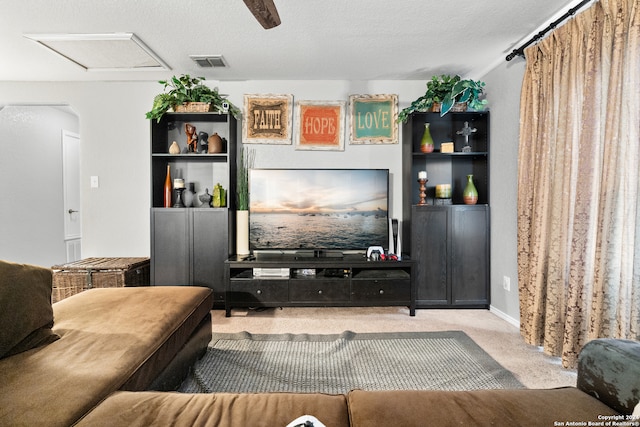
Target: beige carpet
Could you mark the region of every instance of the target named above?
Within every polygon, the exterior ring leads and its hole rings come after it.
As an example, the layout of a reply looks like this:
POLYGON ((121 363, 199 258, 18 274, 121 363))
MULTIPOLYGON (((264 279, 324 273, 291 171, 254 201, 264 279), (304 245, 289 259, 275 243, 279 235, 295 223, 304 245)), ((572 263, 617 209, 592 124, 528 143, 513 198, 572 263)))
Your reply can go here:
POLYGON ((365 308, 297 308, 267 309, 263 311, 233 309, 231 317, 226 318, 224 310, 212 310, 213 331, 217 333, 235 333, 245 331, 256 334, 306 333, 311 334, 338 334, 347 330, 359 333, 372 332, 412 332, 462 330, 499 363, 514 374, 518 380, 528 388, 549 388, 576 385, 576 371, 563 369, 558 358, 546 356, 536 347, 525 344, 521 337, 517 328, 487 310, 416 310, 416 317, 409 317, 407 308, 399 307, 367 307, 365 308))

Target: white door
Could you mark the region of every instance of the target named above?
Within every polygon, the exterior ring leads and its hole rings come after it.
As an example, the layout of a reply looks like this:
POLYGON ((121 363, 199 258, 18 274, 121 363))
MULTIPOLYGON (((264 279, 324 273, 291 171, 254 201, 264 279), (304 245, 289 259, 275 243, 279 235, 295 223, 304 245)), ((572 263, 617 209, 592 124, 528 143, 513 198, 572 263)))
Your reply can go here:
POLYGON ((62 141, 63 163, 63 186, 64 208, 64 233, 67 255, 67 262, 75 261, 81 259, 81 246, 80 177, 80 139, 78 134, 63 130, 62 141))

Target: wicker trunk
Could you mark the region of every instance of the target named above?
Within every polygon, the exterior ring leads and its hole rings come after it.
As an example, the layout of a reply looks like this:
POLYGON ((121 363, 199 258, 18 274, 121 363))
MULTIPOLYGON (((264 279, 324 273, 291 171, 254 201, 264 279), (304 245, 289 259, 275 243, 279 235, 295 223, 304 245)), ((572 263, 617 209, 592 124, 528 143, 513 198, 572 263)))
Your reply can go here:
POLYGON ((87 258, 82 260, 60 265, 51 266, 53 272, 52 303, 56 302, 88 289, 117 287, 146 286, 150 285, 150 258, 87 258))

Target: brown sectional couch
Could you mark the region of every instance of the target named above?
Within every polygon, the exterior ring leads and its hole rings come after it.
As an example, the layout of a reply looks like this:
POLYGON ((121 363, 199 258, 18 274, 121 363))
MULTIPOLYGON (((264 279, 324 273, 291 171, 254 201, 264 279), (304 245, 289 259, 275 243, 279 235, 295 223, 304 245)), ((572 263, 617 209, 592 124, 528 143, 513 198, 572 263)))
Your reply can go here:
MULTIPOLYGON (((586 345, 580 356, 577 387, 542 390, 409 391, 369 391, 355 390, 343 395, 282 393, 244 394, 182 394, 168 391, 184 377, 185 370, 204 349, 211 337, 210 315, 211 295, 207 289, 191 287, 153 287, 99 289, 81 293, 53 305, 54 324, 49 333, 40 331, 45 343, 32 349, 1 358, 8 350, 1 340, 14 344, 25 339, 9 339, 0 333, 0 379, 0 425, 50 426, 63 425, 96 426, 284 426, 304 414, 314 415, 326 426, 445 426, 449 425, 544 426, 575 425, 630 425, 624 414, 630 414, 640 398, 640 342, 619 340, 595 340, 586 345), (51 332, 61 338, 51 343, 51 332)), ((9 281, 22 280, 12 272, 26 267, 0 262, 0 305, 9 281)), ((47 315, 29 326, 47 329, 47 315)), ((0 312, 0 322, 6 322, 8 317, 0 312)))
POLYGON ((0 261, 0 323, 2 331, 9 330, 16 338, 0 332, 0 385, 0 426, 68 426, 73 424, 113 392, 120 390, 172 389, 178 385, 196 358, 203 353, 211 337, 210 311, 213 302, 211 290, 200 287, 155 287, 92 289, 51 305, 51 271, 44 268, 0 261), (15 354, 8 347, 34 334, 33 327, 38 335, 55 336, 57 340, 46 339, 43 344, 15 354), (35 311, 44 311, 42 316, 24 316, 35 311), (25 317, 39 320, 25 322, 25 317), (41 296, 47 289, 48 297, 41 296), (53 323, 47 321, 52 315, 53 323))
POLYGON ((277 393, 249 394, 192 394, 145 392, 115 392, 80 422, 79 426, 127 426, 132 427, 165 426, 279 426, 284 427, 293 420, 305 414, 313 415, 327 427, 352 426, 370 427, 453 426, 554 426, 554 422, 579 421, 598 421, 600 416, 618 416, 618 412, 576 388, 563 388, 546 390, 411 391, 370 391, 354 390, 344 395, 277 393))

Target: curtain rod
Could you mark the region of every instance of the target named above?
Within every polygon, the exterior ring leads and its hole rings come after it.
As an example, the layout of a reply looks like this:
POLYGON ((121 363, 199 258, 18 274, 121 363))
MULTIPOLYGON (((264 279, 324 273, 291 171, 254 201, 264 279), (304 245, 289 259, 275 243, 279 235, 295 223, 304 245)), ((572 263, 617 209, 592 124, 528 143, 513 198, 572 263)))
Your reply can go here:
POLYGON ((530 45, 538 41, 543 38, 545 34, 554 29, 561 23, 567 19, 572 16, 581 8, 593 0, 584 0, 573 8, 569 9, 565 14, 534 36, 521 46, 518 48, 513 50, 510 54, 506 56, 506 61, 510 61, 517 56, 524 57, 524 49, 530 45))

